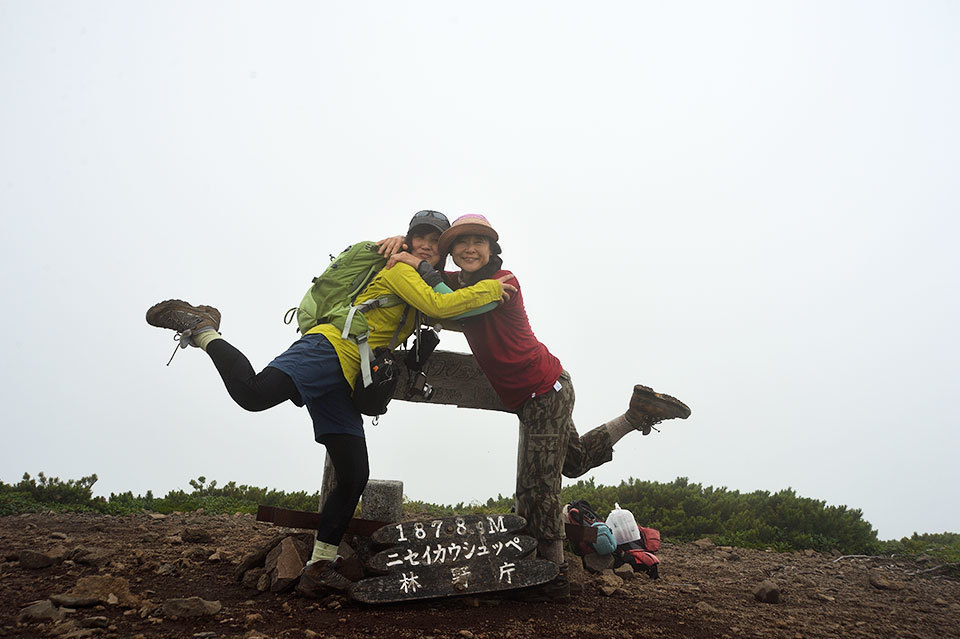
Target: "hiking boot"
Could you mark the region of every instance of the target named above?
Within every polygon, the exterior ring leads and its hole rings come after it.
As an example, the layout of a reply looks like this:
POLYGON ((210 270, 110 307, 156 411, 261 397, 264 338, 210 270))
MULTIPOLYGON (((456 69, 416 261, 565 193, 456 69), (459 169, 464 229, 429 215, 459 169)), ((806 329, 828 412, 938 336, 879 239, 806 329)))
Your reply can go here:
POLYGON ((345 592, 355 583, 338 572, 336 568, 339 562, 339 558, 335 560, 318 560, 305 566, 301 573, 299 582, 296 587, 296 592, 302 596, 313 598, 320 598, 329 594, 331 590, 345 592))
POLYGON ((651 388, 641 385, 636 385, 634 389, 626 415, 627 420, 632 424, 638 424, 635 429, 642 430, 644 435, 649 434, 653 426, 662 421, 675 418, 686 419, 691 413, 691 409, 682 402, 671 396, 654 392, 651 388))
POLYGON ((194 306, 182 300, 166 300, 151 307, 146 313, 146 321, 153 326, 174 330, 179 334, 196 334, 208 329, 218 331, 220 326, 221 314, 216 308, 208 306, 194 306))
POLYGON ((150 307, 146 313, 146 321, 151 325, 176 331, 174 338, 179 343, 167 363, 168 367, 178 349, 198 345, 193 341, 192 336, 209 330, 218 331, 220 326, 221 314, 216 308, 209 306, 194 306, 182 300, 167 300, 150 307))
POLYGON ((548 582, 534 586, 519 589, 509 592, 510 599, 528 603, 543 603, 548 602, 561 603, 570 601, 570 586, 567 574, 567 566, 565 562, 560 567, 560 572, 554 579, 548 582))

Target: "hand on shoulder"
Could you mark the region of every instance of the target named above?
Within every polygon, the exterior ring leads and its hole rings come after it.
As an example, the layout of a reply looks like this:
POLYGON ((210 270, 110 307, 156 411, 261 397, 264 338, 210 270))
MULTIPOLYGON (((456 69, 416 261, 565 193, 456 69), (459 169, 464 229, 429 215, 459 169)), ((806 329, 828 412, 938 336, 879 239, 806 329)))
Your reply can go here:
POLYGON ((514 285, 506 283, 512 279, 516 281, 512 273, 508 273, 495 279, 502 284, 501 285, 503 290, 503 296, 502 301, 506 302, 510 300, 511 294, 516 293, 519 289, 514 285))

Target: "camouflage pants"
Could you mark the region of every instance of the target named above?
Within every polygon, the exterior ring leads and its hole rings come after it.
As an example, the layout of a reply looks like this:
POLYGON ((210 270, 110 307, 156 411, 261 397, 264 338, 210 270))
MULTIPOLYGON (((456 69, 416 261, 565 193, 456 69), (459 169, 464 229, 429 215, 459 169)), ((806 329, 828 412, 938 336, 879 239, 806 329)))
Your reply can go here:
POLYGON ((612 447, 608 431, 603 426, 593 429, 582 437, 578 435, 572 417, 575 400, 575 394, 569 373, 563 371, 560 378, 561 390, 548 392, 527 401, 519 411, 520 425, 516 494, 517 513, 527 519, 528 533, 539 540, 557 540, 565 537, 561 516, 562 506, 560 502, 561 474, 573 479, 612 459, 612 447))

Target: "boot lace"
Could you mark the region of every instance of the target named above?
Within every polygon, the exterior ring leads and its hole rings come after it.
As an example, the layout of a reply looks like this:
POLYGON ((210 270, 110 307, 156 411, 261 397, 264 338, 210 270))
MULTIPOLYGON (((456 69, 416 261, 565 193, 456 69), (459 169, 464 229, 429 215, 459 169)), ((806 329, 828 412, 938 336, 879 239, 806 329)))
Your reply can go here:
POLYGON ((171 356, 166 365, 168 367, 179 350, 187 348, 189 346, 193 345, 191 338, 193 333, 191 328, 181 332, 177 332, 173 337, 174 341, 179 343, 175 347, 171 356))

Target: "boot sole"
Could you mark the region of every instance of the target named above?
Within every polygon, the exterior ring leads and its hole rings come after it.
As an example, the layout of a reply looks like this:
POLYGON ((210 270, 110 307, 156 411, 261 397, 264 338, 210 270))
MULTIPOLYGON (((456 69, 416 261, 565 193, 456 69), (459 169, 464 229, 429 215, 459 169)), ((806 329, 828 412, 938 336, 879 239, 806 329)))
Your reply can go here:
POLYGON ((663 419, 675 419, 673 418, 685 419, 689 417, 691 413, 691 409, 683 402, 672 396, 655 392, 652 388, 642 385, 635 385, 634 390, 635 394, 639 392, 642 396, 644 401, 643 413, 655 417, 663 419))

